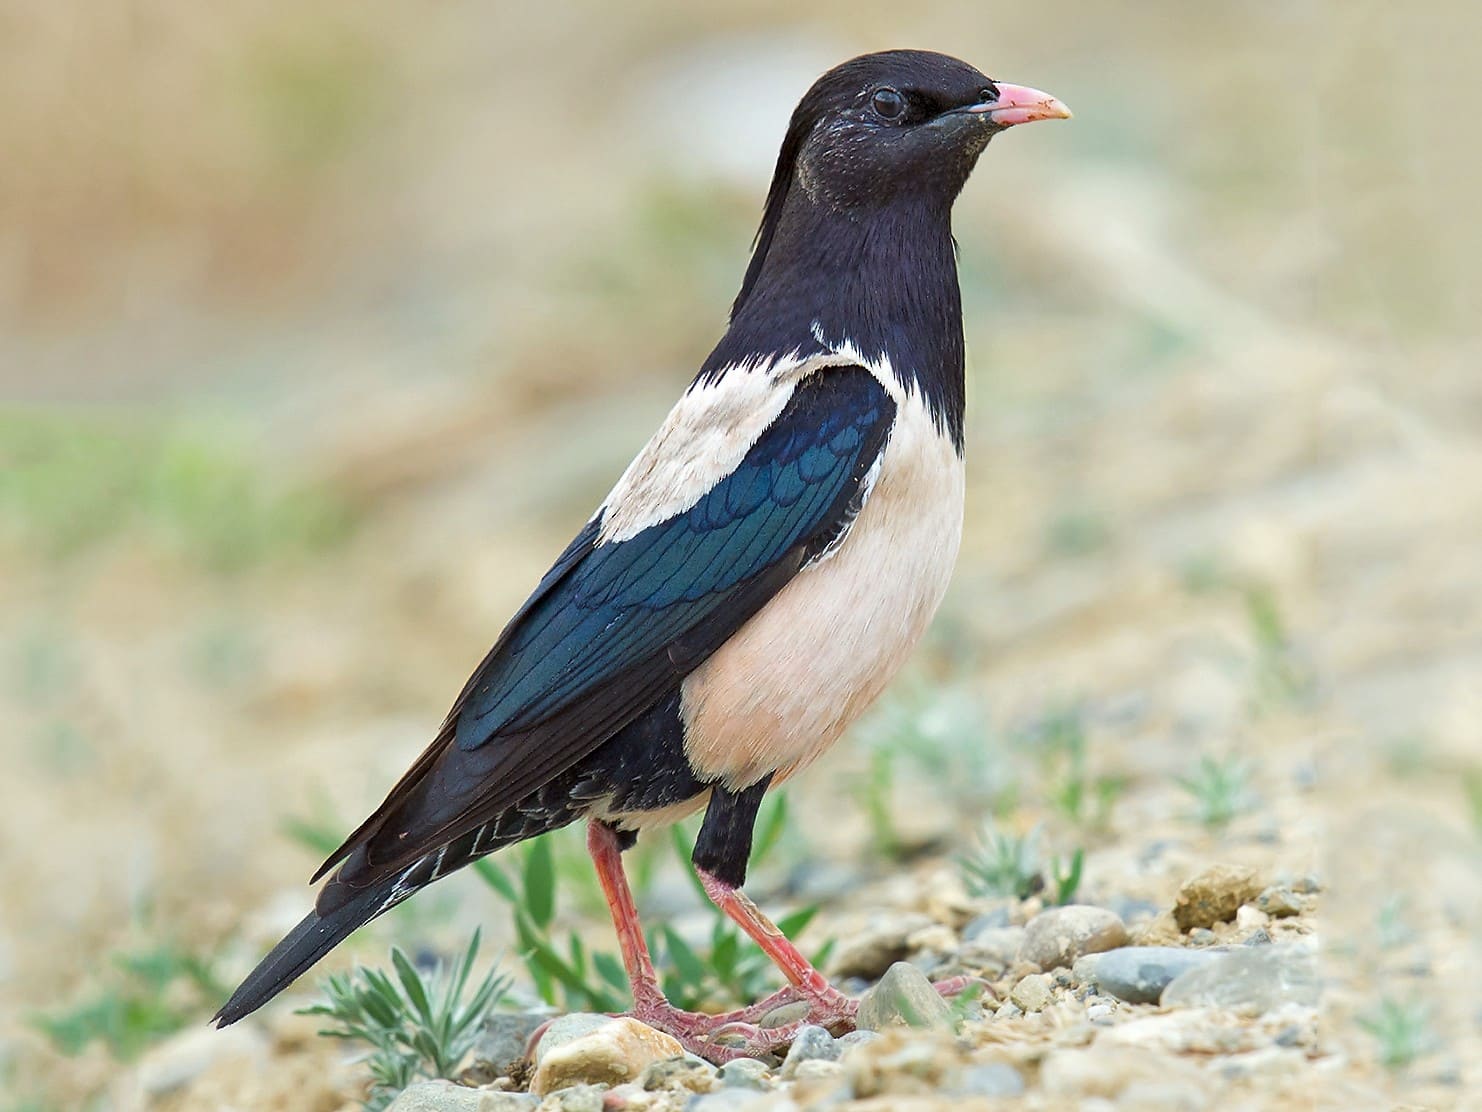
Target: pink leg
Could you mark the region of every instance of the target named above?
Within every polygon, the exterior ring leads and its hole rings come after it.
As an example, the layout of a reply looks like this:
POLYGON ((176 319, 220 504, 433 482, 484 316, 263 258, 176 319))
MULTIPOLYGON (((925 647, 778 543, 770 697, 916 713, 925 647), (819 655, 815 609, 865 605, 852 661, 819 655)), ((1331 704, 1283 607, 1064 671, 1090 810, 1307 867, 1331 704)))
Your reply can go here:
MULTIPOLYGON (((621 864, 621 848, 614 830, 595 820, 588 827, 588 847, 610 909, 634 1000, 633 1017, 676 1038, 687 1050, 714 1062, 774 1052, 787 1047, 804 1024, 819 1024, 838 1034, 853 1028, 858 1003, 835 988, 780 931, 743 892, 702 870, 697 870, 708 897, 770 956, 790 984, 755 1004, 721 1015, 706 1015, 677 1009, 664 997, 638 918, 637 910, 621 864), (810 1005, 805 1019, 772 1029, 755 1025, 773 1009, 797 1001, 810 1005), (719 1036, 728 1039, 725 1044, 714 1041, 719 1036)), ((945 996, 960 991, 970 979, 962 978, 936 986, 945 996)))
POLYGON ((708 1015, 683 1011, 670 1004, 662 992, 621 861, 621 848, 614 830, 595 820, 588 827, 588 848, 609 907, 634 1000, 633 1018, 675 1036, 689 1051, 717 1062, 747 1055, 749 1048, 720 1046, 707 1041, 710 1035, 727 1024, 753 1025, 775 1008, 804 998, 791 985, 750 1006, 720 1015, 708 1015))

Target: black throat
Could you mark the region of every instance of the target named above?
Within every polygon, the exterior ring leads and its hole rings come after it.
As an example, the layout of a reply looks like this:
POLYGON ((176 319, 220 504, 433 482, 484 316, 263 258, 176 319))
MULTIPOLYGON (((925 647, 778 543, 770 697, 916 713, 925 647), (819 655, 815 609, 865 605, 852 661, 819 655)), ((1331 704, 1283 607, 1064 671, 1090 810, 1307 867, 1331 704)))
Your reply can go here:
POLYGON ((823 353, 848 342, 867 360, 887 359, 904 386, 919 391, 935 421, 962 451, 965 390, 961 302, 950 222, 950 199, 899 196, 879 206, 843 208, 816 201, 796 182, 775 214, 770 207, 727 332, 701 368, 700 378, 716 379, 728 365, 798 350, 804 356, 823 353))

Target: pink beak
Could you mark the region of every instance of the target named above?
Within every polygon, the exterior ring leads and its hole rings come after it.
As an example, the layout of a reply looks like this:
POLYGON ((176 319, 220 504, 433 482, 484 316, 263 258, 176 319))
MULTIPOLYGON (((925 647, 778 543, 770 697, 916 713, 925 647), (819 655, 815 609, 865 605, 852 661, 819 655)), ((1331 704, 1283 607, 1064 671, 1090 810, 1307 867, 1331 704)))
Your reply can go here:
POLYGON ((1052 95, 1032 88, 995 81, 999 94, 995 101, 972 106, 967 111, 974 113, 986 113, 994 123, 1002 128, 1040 120, 1071 118, 1072 114, 1068 107, 1052 95))

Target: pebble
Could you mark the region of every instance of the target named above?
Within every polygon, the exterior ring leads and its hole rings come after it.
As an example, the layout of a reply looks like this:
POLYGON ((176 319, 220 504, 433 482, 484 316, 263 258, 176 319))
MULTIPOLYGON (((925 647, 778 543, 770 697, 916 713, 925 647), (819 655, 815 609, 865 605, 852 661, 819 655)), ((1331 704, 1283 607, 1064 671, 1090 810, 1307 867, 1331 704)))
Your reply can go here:
POLYGON ((890 966, 877 985, 868 991, 861 1000, 856 1021, 857 1028, 877 1031, 889 1026, 936 1027, 949 1029, 954 1025, 950 1007, 923 973, 909 964, 898 962, 890 966))
POLYGON ((1000 969, 1005 968, 1015 960, 1023 944, 1026 931, 1024 927, 997 927, 980 931, 972 937, 964 940, 958 952, 959 959, 967 963, 980 966, 995 966, 1000 969))
POLYGON ((1048 971, 1061 966, 1069 967, 1079 956, 1110 950, 1127 944, 1127 934, 1123 922, 1116 914, 1103 908, 1084 905, 1071 905, 1044 910, 1027 924, 1018 957, 1048 971))
POLYGON ((1104 1003, 1096 1003, 1088 1006, 1086 1014, 1088 1021, 1098 1024, 1109 1022, 1114 1012, 1112 1005, 1104 1003))
POLYGON ((997 1008, 994 1014, 996 1019, 1012 1019, 1020 1017, 1024 1014, 1023 1010, 1016 1004, 1011 1001, 1005 1003, 997 1008))
POLYGON ((837 1061, 817 1059, 808 1059, 798 1064, 790 1080, 804 1083, 812 1081, 837 1079, 844 1075, 844 1066, 837 1061))
POLYGON ((1213 960, 1218 955, 1213 951, 1172 947, 1125 947, 1082 959, 1076 963, 1074 974, 1078 980, 1095 983, 1100 991, 1129 1003, 1140 1004, 1158 1003, 1166 986, 1184 972, 1213 960))
POLYGON ((823 1027, 815 1025, 806 1025, 798 1031, 778 1075, 784 1080, 790 1080, 797 1076, 801 1064, 810 1061, 836 1061, 841 1052, 834 1037, 823 1027))
POLYGON ((895 963, 902 961, 909 952, 907 940, 916 932, 933 924, 929 918, 920 914, 902 914, 876 920, 838 946, 830 964, 830 971, 836 977, 856 976, 871 979, 879 978, 895 963))
POLYGON ((578 1084, 560 1090, 551 1094, 538 1105, 540 1112, 604 1112, 608 1088, 598 1084, 578 1084))
POLYGON ((1262 1014, 1289 1002, 1314 1008, 1319 1001, 1321 986, 1314 953, 1308 944, 1296 943, 1253 948, 1240 948, 1215 955, 1213 960, 1180 974, 1164 990, 1160 1001, 1164 1006, 1176 1008, 1211 1007, 1251 1014, 1262 1014))
POLYGON ((1010 1001, 1026 1013, 1041 1012, 1052 1000, 1050 977, 1042 973, 1025 976, 1016 984, 1010 994, 1010 1001))
POLYGON ((841 1053, 855 1046, 862 1046, 876 1041, 881 1037, 877 1031, 869 1030, 856 1030, 839 1037, 836 1041, 841 1053))
POLYGON ((1203 947, 1218 945, 1219 937, 1210 928, 1196 927, 1188 932, 1188 937, 1192 945, 1203 947))
POLYGON ((779 1112, 786 1109, 797 1109, 790 1101, 777 1103, 773 1096, 754 1091, 730 1088, 697 1097, 685 1106, 686 1112, 764 1112, 779 1112))
POLYGON ((740 1058, 727 1062, 719 1068, 718 1077, 721 1087, 738 1089, 757 1090, 771 1087, 770 1071, 766 1064, 758 1060, 750 1058, 740 1058))
POLYGON ((1189 931, 1195 928, 1210 928, 1218 922, 1232 921, 1241 905, 1254 900, 1262 888, 1254 870, 1243 866, 1217 864, 1208 867, 1186 881, 1179 890, 1173 912, 1180 930, 1189 931))
POLYGON ((550 1022, 542 1034, 532 1054, 534 1064, 539 1065, 547 1053, 554 1049, 587 1035, 612 1023, 612 1017, 600 1014, 576 1012, 560 1016, 550 1022))
POLYGON ((1270 921, 1270 917, 1266 912, 1255 906, 1247 904, 1241 906, 1236 913, 1235 924, 1240 931, 1249 933, 1265 928, 1270 921))
POLYGON ((944 1095, 967 1097, 1015 1097, 1025 1093, 1025 1082, 1019 1071, 1006 1063, 996 1062, 969 1066, 957 1072, 943 1089, 944 1095))
POLYGON ((646 1091, 669 1090, 682 1090, 697 1093, 709 1092, 717 1086, 717 1068, 693 1055, 682 1056, 652 1063, 643 1072, 639 1079, 639 1086, 646 1091))
POLYGON ((401 1092, 387 1108, 385 1112, 530 1112, 540 1104, 539 1098, 527 1093, 508 1093, 468 1088, 446 1080, 417 1081, 401 1092))
POLYGON ((758 1022, 758 1026, 765 1028, 772 1028, 781 1027, 805 1018, 808 1013, 810 1006, 809 1001, 795 1001, 775 1008, 766 1013, 758 1022))
POLYGON ((1271 918, 1281 918, 1299 915, 1305 910, 1305 902, 1291 888, 1284 886, 1271 886, 1260 892, 1256 899, 1255 907, 1271 918))
POLYGON ((530 1011, 526 1012, 494 1012, 486 1020, 472 1054, 472 1063, 486 1063, 495 1070, 495 1076, 510 1065, 524 1059, 529 1039, 541 1025, 552 1018, 551 1011, 530 1011))
POLYGON ((537 1067, 530 1083, 530 1091, 540 1096, 581 1083, 614 1085, 634 1079, 655 1062, 684 1055, 683 1047, 673 1037, 653 1029, 630 1017, 611 1018, 603 1017, 607 1022, 583 1034, 555 1045, 549 1045, 558 1031, 556 1023, 542 1038, 536 1052, 537 1067))

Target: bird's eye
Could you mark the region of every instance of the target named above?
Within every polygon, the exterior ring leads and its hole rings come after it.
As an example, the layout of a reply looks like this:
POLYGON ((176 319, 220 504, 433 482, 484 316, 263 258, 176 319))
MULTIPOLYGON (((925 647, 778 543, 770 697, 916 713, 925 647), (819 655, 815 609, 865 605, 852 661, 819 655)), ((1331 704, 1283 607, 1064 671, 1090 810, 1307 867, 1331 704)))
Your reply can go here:
POLYGON ((903 112, 905 108, 905 101, 899 92, 892 88, 886 87, 878 90, 874 93, 871 104, 875 112, 882 118, 892 120, 898 118, 903 112))
POLYGON ((990 82, 980 92, 980 99, 984 102, 990 102, 998 100, 1000 95, 1000 91, 996 85, 990 82))

